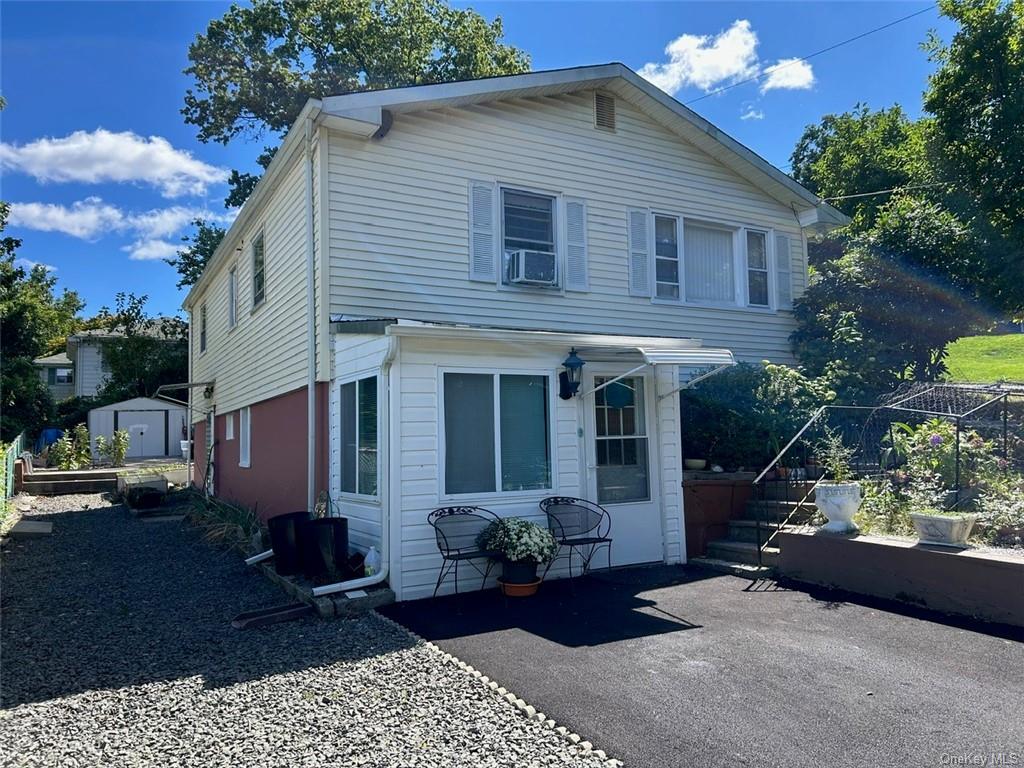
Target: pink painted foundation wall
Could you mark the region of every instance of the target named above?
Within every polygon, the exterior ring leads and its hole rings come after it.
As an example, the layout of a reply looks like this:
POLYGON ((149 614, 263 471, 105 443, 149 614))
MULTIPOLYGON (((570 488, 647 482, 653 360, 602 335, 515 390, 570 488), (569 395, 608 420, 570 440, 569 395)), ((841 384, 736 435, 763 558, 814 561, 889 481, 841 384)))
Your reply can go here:
MULTIPOLYGON (((250 406, 251 420, 250 467, 239 467, 239 416, 237 411, 217 413, 215 419, 215 492, 217 497, 256 510, 262 519, 287 512, 305 509, 307 501, 306 484, 307 471, 306 456, 307 400, 306 387, 250 406), (234 413, 235 439, 226 440, 227 413, 234 413)), ((318 383, 316 388, 317 432, 316 471, 316 494, 328 486, 328 417, 328 383, 318 383)), ((195 459, 193 482, 197 487, 202 487, 205 470, 205 436, 206 420, 195 424, 195 459)))

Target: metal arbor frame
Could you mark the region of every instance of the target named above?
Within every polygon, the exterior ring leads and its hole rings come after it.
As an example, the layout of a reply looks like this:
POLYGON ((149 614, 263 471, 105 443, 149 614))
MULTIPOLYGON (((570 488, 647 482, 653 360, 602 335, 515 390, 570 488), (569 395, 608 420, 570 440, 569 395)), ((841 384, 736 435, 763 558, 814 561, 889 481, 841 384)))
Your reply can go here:
POLYGON ((955 506, 961 503, 961 433, 968 428, 994 437, 1008 466, 1024 466, 1024 434, 1018 435, 1020 425, 1014 424, 1015 444, 1011 445, 1010 412, 1011 398, 1020 397, 1024 406, 1024 388, 1001 385, 988 386, 940 383, 912 385, 885 398, 877 406, 821 406, 762 471, 754 478, 754 499, 761 502, 762 515, 756 517, 758 563, 762 564, 764 551, 782 529, 793 521, 816 513, 812 497, 821 477, 809 477, 805 468, 802 476, 792 477, 787 470, 781 478, 773 476, 778 470, 806 458, 815 438, 823 435, 826 428, 839 432, 848 444, 855 447, 851 468, 856 476, 864 478, 881 475, 889 468, 887 454, 882 448, 885 438, 893 439, 893 425, 898 422, 920 423, 927 418, 939 418, 953 423, 955 427, 955 506), (769 520, 768 510, 773 507, 782 509, 769 520))

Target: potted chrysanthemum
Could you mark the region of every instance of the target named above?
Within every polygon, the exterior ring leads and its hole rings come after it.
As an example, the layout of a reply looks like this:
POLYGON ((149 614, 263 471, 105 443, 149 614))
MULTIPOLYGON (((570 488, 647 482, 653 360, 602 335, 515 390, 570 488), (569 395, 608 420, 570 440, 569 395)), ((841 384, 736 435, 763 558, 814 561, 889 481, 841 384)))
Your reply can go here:
POLYGON ((558 545, 553 535, 544 527, 520 518, 511 517, 500 519, 490 524, 480 535, 478 544, 482 550, 500 553, 502 560, 502 575, 498 582, 506 596, 528 596, 535 593, 540 583, 537 573, 538 566, 550 562, 557 553, 558 545))

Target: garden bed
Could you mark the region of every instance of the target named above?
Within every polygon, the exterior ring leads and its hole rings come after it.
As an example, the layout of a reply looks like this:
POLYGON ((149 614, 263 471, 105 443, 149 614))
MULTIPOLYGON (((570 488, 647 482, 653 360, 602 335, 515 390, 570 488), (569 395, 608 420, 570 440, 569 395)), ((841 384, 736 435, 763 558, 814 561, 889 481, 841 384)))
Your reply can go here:
POLYGON ((919 544, 911 539, 873 536, 849 537, 807 532, 780 533, 776 539, 780 548, 778 571, 784 577, 800 582, 841 589, 849 592, 894 600, 946 613, 1024 627, 1024 552, 1019 550, 975 549, 960 550, 919 544))

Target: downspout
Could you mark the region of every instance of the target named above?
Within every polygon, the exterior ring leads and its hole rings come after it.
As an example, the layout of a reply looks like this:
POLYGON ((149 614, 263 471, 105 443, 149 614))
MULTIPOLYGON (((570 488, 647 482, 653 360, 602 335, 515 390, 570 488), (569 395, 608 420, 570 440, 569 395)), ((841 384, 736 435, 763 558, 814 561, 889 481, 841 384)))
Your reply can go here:
POLYGON ((313 172, 312 133, 315 114, 311 114, 304 123, 305 139, 305 203, 306 223, 307 299, 308 313, 307 336, 307 508, 311 513, 315 505, 316 493, 315 483, 316 479, 316 321, 315 294, 315 256, 313 220, 313 189, 314 177, 313 172))
POLYGON ((392 439, 391 426, 397 403, 392 401, 393 388, 390 383, 391 368, 398 352, 398 337, 388 334, 388 346, 381 365, 381 380, 387 384, 387 390, 384 400, 388 403, 381 431, 387 438, 386 461, 381 462, 382 474, 380 485, 381 513, 381 568, 378 573, 360 578, 313 588, 312 592, 315 597, 373 586, 384 582, 388 578, 390 562, 390 541, 391 455, 397 448, 392 439))
MULTIPOLYGON (((193 429, 193 388, 189 386, 188 391, 186 437, 188 444, 186 455, 186 475, 190 488, 193 484, 193 477, 192 473, 193 463, 193 447, 192 443, 193 429)), ((192 333, 193 312, 189 308, 188 337, 188 376, 187 381, 191 382, 193 378, 193 366, 192 333)))

